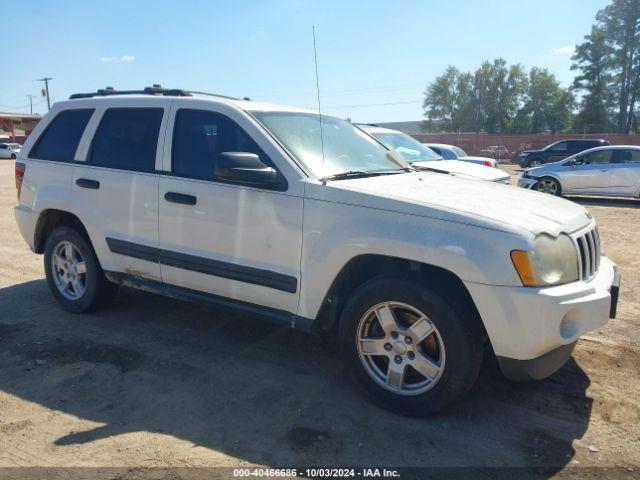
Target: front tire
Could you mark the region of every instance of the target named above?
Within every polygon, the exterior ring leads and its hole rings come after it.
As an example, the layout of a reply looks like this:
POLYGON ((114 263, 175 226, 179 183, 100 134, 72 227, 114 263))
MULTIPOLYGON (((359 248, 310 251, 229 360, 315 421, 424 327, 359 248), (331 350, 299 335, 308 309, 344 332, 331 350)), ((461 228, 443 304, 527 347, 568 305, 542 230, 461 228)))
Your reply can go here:
POLYGON ((118 289, 118 285, 108 281, 88 240, 76 230, 70 227, 57 227, 49 236, 45 245, 44 264, 47 281, 54 296, 64 309, 73 313, 85 313, 106 305, 114 299, 118 289))
POLYGON ((339 327, 341 353, 345 364, 356 383, 379 405, 397 413, 413 416, 422 416, 434 413, 456 400, 469 390, 476 381, 482 360, 482 331, 477 319, 461 316, 440 296, 420 283, 401 278, 378 278, 370 281, 358 288, 342 311, 339 327))
POLYGON ((16 154, 11 154, 11 159, 15 160, 17 158, 16 154))
POLYGON ((561 196, 561 187, 559 183, 556 179, 549 177, 542 177, 538 182, 536 186, 536 190, 540 192, 545 193, 556 196, 561 196))

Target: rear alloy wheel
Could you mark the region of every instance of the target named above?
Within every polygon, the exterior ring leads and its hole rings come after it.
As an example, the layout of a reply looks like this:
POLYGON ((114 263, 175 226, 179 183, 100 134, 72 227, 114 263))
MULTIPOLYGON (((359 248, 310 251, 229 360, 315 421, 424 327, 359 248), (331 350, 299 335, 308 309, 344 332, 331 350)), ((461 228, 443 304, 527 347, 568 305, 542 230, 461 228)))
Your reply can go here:
POLYGON ((537 182, 536 190, 540 192, 545 193, 556 196, 560 196, 561 188, 559 184, 555 179, 548 177, 544 177, 537 182))
POLYGON ((64 226, 55 229, 48 237, 45 245, 44 258, 45 273, 51 290, 57 301, 67 310, 74 313, 85 313, 106 305, 114 299, 119 286, 107 280, 93 249, 87 238, 72 227, 64 226))
POLYGON ((51 258, 52 266, 51 264, 53 282, 61 295, 70 300, 77 300, 82 297, 86 289, 86 264, 80 252, 71 242, 65 240, 58 243, 54 248, 51 258))
POLYGON ((363 284, 352 295, 341 314, 339 326, 340 348, 344 363, 356 382, 374 402, 389 410, 405 415, 418 416, 432 414, 456 400, 475 383, 482 360, 482 328, 479 319, 465 314, 460 302, 449 301, 424 285, 424 281, 414 281, 406 278, 378 277, 363 284), (450 305, 458 306, 460 311, 450 305))

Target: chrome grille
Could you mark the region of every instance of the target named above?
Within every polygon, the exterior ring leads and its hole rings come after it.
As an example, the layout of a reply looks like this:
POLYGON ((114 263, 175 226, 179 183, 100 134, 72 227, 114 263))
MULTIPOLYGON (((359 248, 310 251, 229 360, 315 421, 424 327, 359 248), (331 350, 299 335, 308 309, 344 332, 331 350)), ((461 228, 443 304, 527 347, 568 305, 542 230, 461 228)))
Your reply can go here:
POLYGON ((587 281, 593 278, 596 274, 599 268, 601 255, 599 234, 596 227, 576 239, 579 255, 580 279, 587 281))

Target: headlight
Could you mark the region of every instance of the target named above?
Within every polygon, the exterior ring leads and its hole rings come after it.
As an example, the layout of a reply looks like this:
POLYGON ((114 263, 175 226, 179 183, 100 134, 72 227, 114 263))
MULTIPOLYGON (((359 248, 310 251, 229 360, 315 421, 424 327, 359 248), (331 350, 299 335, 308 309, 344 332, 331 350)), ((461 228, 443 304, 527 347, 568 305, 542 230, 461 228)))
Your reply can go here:
POLYGON ((578 258, 577 251, 568 235, 562 234, 556 238, 546 235, 539 235, 534 241, 534 248, 532 252, 517 250, 511 251, 511 258, 524 286, 540 287, 564 284, 579 280, 578 258))

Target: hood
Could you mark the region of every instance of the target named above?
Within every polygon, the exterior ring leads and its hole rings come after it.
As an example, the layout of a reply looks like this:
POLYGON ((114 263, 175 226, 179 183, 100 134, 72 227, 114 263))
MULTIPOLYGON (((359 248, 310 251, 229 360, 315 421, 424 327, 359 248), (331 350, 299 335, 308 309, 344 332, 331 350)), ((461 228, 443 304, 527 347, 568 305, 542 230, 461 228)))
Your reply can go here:
POLYGON ((457 160, 443 160, 439 161, 416 162, 411 164, 417 168, 423 168, 436 169, 443 172, 464 175, 489 181, 498 181, 508 179, 511 175, 499 169, 485 167, 485 166, 457 160))
POLYGON ((424 216, 444 219, 508 231, 525 230, 534 234, 545 233, 556 236, 562 232, 571 233, 587 226, 592 220, 584 207, 564 199, 525 189, 433 172, 413 172, 402 174, 390 175, 335 181, 328 184, 335 190, 333 196, 336 201, 424 216))
POLYGON ((563 166, 563 163, 567 161, 567 158, 559 161, 550 163, 546 163, 537 167, 532 167, 525 170, 529 173, 529 175, 534 177, 542 175, 546 172, 550 172, 553 171, 558 172, 559 168, 563 166))

